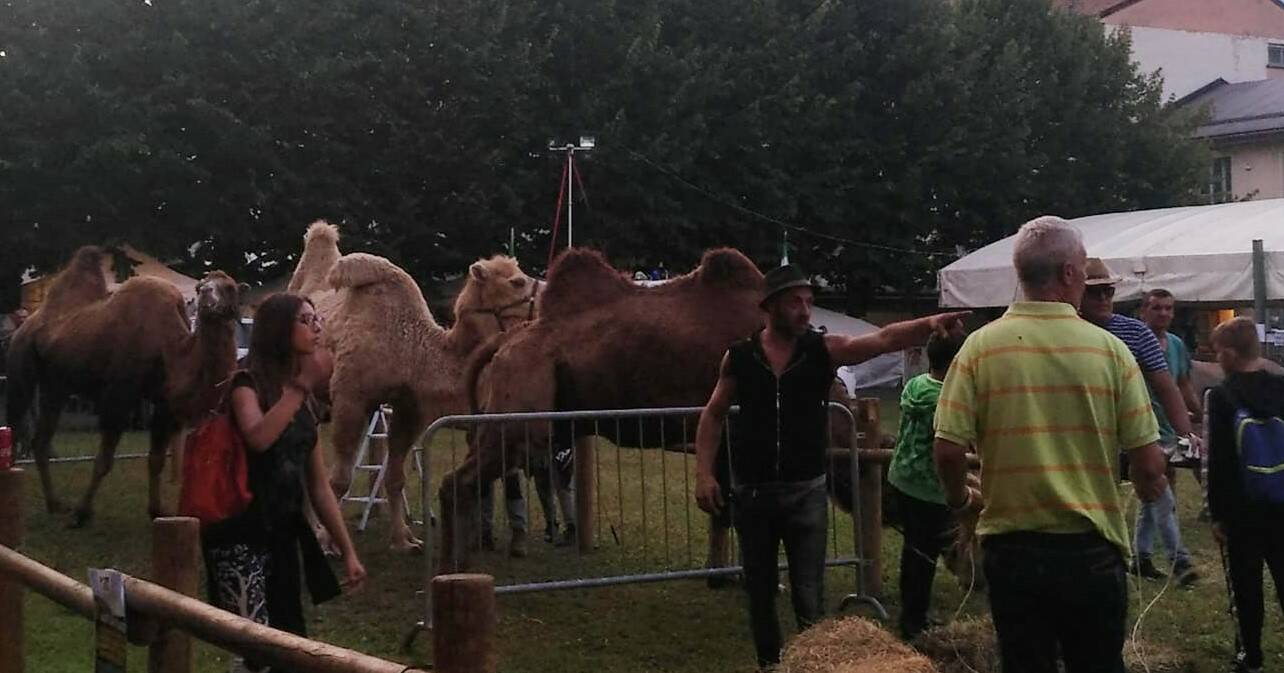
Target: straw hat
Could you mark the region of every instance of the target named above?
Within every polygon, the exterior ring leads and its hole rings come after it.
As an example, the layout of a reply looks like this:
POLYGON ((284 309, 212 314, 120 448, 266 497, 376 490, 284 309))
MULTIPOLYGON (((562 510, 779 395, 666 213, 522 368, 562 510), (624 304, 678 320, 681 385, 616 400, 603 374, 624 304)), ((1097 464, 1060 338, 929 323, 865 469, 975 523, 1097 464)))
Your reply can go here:
POLYGON ((1123 278, 1112 275, 1109 269, 1101 259, 1095 258, 1088 258, 1085 270, 1087 279, 1085 284, 1089 286, 1100 285, 1115 285, 1123 278))

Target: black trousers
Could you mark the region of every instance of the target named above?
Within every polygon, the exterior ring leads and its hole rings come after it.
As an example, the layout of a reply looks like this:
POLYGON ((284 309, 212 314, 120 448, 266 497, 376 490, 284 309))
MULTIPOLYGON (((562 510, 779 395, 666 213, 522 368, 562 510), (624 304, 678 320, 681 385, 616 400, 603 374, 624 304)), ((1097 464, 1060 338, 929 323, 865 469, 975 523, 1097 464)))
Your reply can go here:
POLYGON ((1275 585, 1277 599, 1284 611, 1284 520, 1275 518, 1227 524, 1227 553, 1230 577, 1239 624, 1239 635, 1245 656, 1245 664, 1251 668, 1261 667, 1263 663, 1261 640, 1265 608, 1263 585, 1263 563, 1269 568, 1275 585))
POLYGON ((783 541, 788 564, 792 601, 799 631, 804 630, 819 621, 824 615, 824 571, 828 509, 824 477, 809 482, 783 483, 738 487, 733 494, 733 519, 740 542, 745 584, 748 597, 752 634, 759 666, 773 665, 780 661, 782 641, 775 603, 779 583, 778 550, 783 541))
POLYGON ((1059 651, 1067 673, 1124 673, 1122 650, 1125 639, 1127 604, 1126 568, 1121 551, 1096 533, 1076 534, 1053 534, 1022 532, 986 537, 983 541, 985 574, 988 581, 993 620, 998 636, 1003 672, 1008 673, 1056 673, 1059 651))
POLYGON ((892 487, 896 494, 900 507, 904 538, 900 562, 900 596, 902 608, 900 623, 901 634, 908 638, 916 635, 926 627, 931 594, 938 558, 950 543, 951 519, 949 509, 944 505, 918 499, 892 487))

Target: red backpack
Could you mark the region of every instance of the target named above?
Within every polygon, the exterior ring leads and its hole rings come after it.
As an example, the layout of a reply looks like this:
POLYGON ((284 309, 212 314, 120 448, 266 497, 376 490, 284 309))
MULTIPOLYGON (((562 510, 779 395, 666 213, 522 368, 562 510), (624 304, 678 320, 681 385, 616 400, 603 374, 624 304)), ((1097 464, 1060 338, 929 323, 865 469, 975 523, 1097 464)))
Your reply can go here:
POLYGON ((247 509, 253 497, 249 487, 245 444, 225 397, 220 409, 195 428, 186 439, 182 481, 179 502, 179 515, 194 517, 200 520, 203 526, 223 521, 240 514, 247 509))

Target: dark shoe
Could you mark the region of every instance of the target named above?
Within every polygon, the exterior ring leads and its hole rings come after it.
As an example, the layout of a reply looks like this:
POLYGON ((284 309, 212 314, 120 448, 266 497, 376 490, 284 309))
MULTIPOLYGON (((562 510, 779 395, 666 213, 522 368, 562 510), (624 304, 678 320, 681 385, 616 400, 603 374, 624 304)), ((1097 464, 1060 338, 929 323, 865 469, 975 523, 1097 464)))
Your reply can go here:
POLYGON ((560 547, 565 547, 575 545, 577 538, 575 524, 567 524, 563 530, 562 537, 555 542, 555 546, 560 547))
POLYGON ((1245 661, 1245 654, 1240 651, 1232 661, 1231 668, 1232 673, 1262 673, 1263 669, 1262 666, 1252 667, 1248 666, 1245 661))
POLYGON ((1174 576, 1179 586, 1184 587, 1189 587, 1199 580, 1200 576, 1191 563, 1187 561, 1175 565, 1173 569, 1174 576))
POLYGON ((555 523, 545 527, 543 538, 546 543, 554 543, 557 536, 557 527, 555 523))
POLYGON ((1166 578, 1166 575, 1157 569, 1149 557, 1139 557, 1129 569, 1130 574, 1139 575, 1144 578, 1154 580, 1161 580, 1166 578))

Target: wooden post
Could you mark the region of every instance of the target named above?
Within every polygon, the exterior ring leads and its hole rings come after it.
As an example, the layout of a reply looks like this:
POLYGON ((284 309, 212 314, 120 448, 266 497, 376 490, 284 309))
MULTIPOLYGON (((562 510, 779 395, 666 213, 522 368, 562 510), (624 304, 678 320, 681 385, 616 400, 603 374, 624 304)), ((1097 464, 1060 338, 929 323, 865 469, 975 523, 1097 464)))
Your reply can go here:
MULTIPOLYGON (((870 460, 860 462, 860 482, 861 532, 863 549, 867 563, 863 566, 865 590, 871 595, 877 597, 882 595, 882 479, 884 467, 883 462, 870 460)), ((857 401, 856 416, 857 430, 865 436, 860 448, 879 448, 881 437, 879 398, 862 398, 857 401)))
POLYGON ((576 488, 575 499, 578 550, 583 554, 593 551, 595 538, 594 521, 594 508, 596 501, 596 464, 595 437, 585 436, 575 440, 575 484, 576 488))
MULTIPOLYGON (((199 588, 200 550, 200 520, 189 517, 162 517, 152 521, 152 576, 155 583, 187 596, 196 597, 199 588)), ((149 673, 190 673, 193 669, 193 654, 192 639, 187 633, 162 625, 163 630, 149 649, 149 673)))
MULTIPOLYGON (((23 673, 25 669, 23 604, 24 585, 15 578, 6 579, 5 575, 0 574, 0 673, 23 673)), ((25 533, 24 510, 25 503, 24 482, 24 470, 13 468, 0 471, 0 545, 15 549, 21 546, 25 533)))
POLYGON ((493 576, 478 574, 450 574, 434 577, 431 588, 433 600, 433 670, 437 673, 495 673, 498 667, 495 651, 497 619, 493 576))

